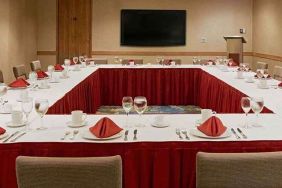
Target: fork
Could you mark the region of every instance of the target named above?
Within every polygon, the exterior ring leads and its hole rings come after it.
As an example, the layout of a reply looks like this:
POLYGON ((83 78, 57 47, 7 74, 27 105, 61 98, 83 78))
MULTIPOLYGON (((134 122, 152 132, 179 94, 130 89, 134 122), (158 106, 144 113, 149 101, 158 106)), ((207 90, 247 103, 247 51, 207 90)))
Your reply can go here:
POLYGON ((176 134, 180 137, 178 138, 182 140, 183 138, 181 135, 180 129, 177 128, 176 130, 176 134))
POLYGON ((190 140, 190 136, 189 138, 187 130, 182 130, 182 132, 185 136, 186 140, 190 140))

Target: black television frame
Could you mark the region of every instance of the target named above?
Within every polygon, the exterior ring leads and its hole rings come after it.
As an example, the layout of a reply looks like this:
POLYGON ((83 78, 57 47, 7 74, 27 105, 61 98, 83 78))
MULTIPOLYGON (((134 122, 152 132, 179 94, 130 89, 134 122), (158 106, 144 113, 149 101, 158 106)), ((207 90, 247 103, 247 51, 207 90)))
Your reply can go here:
POLYGON ((185 10, 173 10, 155 9, 121 9, 120 14, 120 44, 121 46, 143 47, 166 47, 181 46, 185 46, 186 44, 186 39, 187 39, 186 35, 186 31, 187 23, 186 25, 187 19, 187 11, 185 10), (180 12, 184 13, 185 17, 185 18, 182 24, 183 24, 184 27, 182 33, 183 38, 182 43, 168 44, 161 44, 155 45, 149 44, 151 45, 145 44, 129 44, 124 41, 125 40, 124 37, 123 32, 124 34, 124 28, 122 23, 123 17, 123 12, 126 11, 157 11, 164 12, 162 11, 176 12, 180 12))

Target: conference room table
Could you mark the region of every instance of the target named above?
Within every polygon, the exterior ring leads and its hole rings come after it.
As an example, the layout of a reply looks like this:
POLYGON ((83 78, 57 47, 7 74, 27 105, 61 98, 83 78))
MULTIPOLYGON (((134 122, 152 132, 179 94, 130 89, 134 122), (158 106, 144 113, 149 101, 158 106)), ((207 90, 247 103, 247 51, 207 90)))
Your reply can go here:
MULTIPOLYGON (((29 91, 29 95, 34 98, 47 98, 51 106, 44 118, 44 124, 48 129, 40 131, 35 129, 39 126, 39 119, 33 111, 31 115, 31 130, 14 142, 0 143, 0 188, 17 187, 16 181, 15 160, 17 156, 79 157, 121 155, 123 163, 123 187, 129 188, 136 187, 176 187, 195 187, 196 163, 196 155, 198 151, 211 152, 249 152, 282 151, 282 136, 281 131, 282 109, 280 105, 282 101, 282 90, 274 86, 280 82, 268 79, 269 89, 258 89, 256 83, 246 83, 244 79, 237 79, 235 69, 230 67, 228 72, 223 72, 216 66, 207 66, 185 65, 170 67, 151 65, 134 66, 105 65, 83 68, 79 71, 69 71, 69 79, 61 79, 60 83, 50 84, 51 88, 34 91, 29 91), (217 112, 216 116, 220 118, 226 127, 235 129, 240 127, 247 136, 246 140, 237 132, 241 138, 237 139, 231 132, 227 137, 219 139, 204 138, 193 135, 193 131, 196 127, 196 121, 201 118, 201 114, 151 114, 139 116, 134 114, 129 115, 127 121, 125 115, 94 115, 98 108, 103 105, 121 105, 121 100, 124 95, 138 96, 143 95, 147 97, 149 105, 197 105, 203 108, 211 108, 217 112), (129 130, 128 141, 124 141, 124 135, 118 138, 110 140, 94 140, 86 139, 89 132, 89 127, 93 126, 100 118, 108 117, 125 130, 129 130), (242 96, 260 96, 264 98, 265 107, 263 113, 259 115, 260 127, 241 128, 245 121, 245 115, 241 112, 240 101, 242 96), (66 123, 71 120, 70 111, 80 109, 88 113, 86 125, 80 128, 69 128, 66 123), (152 125, 160 115, 169 126, 165 128, 156 128, 152 125), (190 140, 180 139, 175 132, 176 128, 188 131, 190 140), (68 136, 66 140, 61 140, 66 131, 72 131, 79 130, 78 134, 73 141, 68 136), (133 132, 137 128, 137 139, 133 141, 133 132), (134 126, 142 121, 144 127, 134 126)), ((21 104, 17 100, 21 92, 20 90, 9 90, 5 98, 13 105, 13 109, 20 109, 21 104)), ((6 126, 7 122, 11 120, 11 114, 0 114, 0 125, 10 134, 18 130, 24 130, 24 128, 11 128, 6 126)), ((255 120, 255 115, 250 113, 248 120, 251 125, 255 120)), ((58 71, 55 75, 61 75, 58 71)), ((248 75, 254 73, 244 73, 248 75)))

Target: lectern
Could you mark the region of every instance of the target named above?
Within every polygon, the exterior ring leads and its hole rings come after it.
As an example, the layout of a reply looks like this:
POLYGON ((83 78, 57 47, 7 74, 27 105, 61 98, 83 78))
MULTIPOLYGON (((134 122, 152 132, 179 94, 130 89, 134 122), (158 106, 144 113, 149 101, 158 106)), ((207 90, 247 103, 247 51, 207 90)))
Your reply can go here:
POLYGON ((228 57, 233 59, 239 65, 241 63, 243 63, 243 43, 246 43, 246 40, 241 36, 224 36, 225 41, 226 39, 227 45, 227 51, 228 57))

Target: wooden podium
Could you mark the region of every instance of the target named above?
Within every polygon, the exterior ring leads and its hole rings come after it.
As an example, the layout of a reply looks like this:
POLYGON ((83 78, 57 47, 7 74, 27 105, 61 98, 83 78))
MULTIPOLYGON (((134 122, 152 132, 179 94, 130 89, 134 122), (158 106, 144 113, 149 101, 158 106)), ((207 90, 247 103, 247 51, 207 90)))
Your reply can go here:
POLYGON ((246 43, 246 40, 241 36, 224 36, 225 41, 226 39, 227 45, 227 54, 228 58, 232 58, 234 61, 238 63, 238 66, 241 63, 243 63, 243 43, 246 43))

